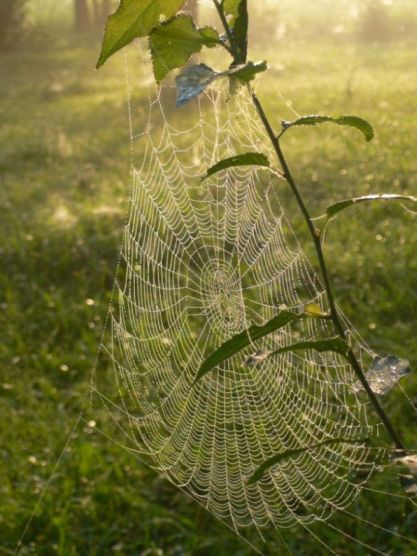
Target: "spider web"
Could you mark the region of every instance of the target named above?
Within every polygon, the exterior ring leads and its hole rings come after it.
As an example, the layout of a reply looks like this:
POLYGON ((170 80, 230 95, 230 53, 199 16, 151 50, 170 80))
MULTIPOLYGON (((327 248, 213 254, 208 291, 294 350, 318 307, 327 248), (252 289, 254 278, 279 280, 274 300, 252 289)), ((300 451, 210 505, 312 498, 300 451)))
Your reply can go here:
MULTIPOLYGON (((327 521, 337 511, 345 512, 365 486, 370 476, 386 460, 389 448, 370 446, 367 440, 377 437, 381 426, 357 385, 357 378, 342 356, 332 353, 307 352, 278 354, 253 367, 243 366, 244 361, 258 351, 272 351, 295 342, 336 335, 331 321, 320 319, 301 319, 251 345, 193 385, 199 367, 209 354, 232 336, 250 326, 263 324, 284 308, 300 314, 311 301, 328 311, 324 289, 296 237, 278 196, 286 185, 273 170, 245 167, 228 169, 202 182, 201 177, 214 162, 245 151, 269 152, 268 142, 245 90, 228 99, 226 88, 214 87, 181 111, 165 111, 174 101, 172 88, 155 89, 149 76, 140 82, 148 87, 149 112, 135 105, 135 94, 131 97, 132 183, 112 306, 109 313, 110 339, 102 345, 112 359, 118 394, 116 403, 105 397, 93 382, 92 386, 112 413, 121 412, 138 456, 237 532, 254 526, 262 536, 265 527, 284 528, 299 524, 308 529, 315 522, 327 521), (253 485, 248 480, 263 461, 279 454, 283 457, 253 485)), ((344 316, 344 325, 354 350, 366 369, 374 355, 344 316)))

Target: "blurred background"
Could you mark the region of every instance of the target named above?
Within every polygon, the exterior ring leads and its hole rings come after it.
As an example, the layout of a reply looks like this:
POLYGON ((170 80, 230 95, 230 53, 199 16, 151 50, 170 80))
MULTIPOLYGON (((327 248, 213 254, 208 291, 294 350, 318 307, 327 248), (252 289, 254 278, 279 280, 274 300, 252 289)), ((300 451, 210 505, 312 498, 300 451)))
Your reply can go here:
MULTIPOLYGON (((130 176, 129 134, 123 54, 114 57, 99 73, 95 70, 105 18, 118 4, 110 0, 0 0, 0 254, 1 258, 0 285, 0 419, 2 423, 0 453, 0 554, 11 554, 38 499, 49 486, 24 540, 21 554, 95 555, 118 554, 163 555, 254 554, 241 540, 99 431, 106 429, 105 417, 98 408, 76 430, 49 485, 49 478, 85 399, 110 297, 117 262, 130 176)), ((417 96, 416 54, 417 40, 417 14, 415 0, 265 0, 250 3, 252 59, 267 59, 271 70, 259 77, 258 91, 278 129, 280 119, 294 119, 294 113, 356 114, 373 122, 378 138, 369 146, 352 133, 330 128, 294 131, 284 147, 313 212, 321 215, 328 203, 351 195, 386 192, 417 194, 416 170, 417 96)), ((326 247, 336 293, 342 307, 375 350, 409 358, 416 369, 417 241, 415 216, 396 205, 385 205, 348 210, 330 229, 326 247)), ((412 535, 416 527, 416 512, 404 514, 404 504, 372 496, 354 510, 382 525, 412 535)), ((416 415, 395 391, 384 403, 407 445, 415 445, 416 415)), ((402 544, 381 533, 360 529, 343 517, 340 527, 393 555, 409 554, 402 544)), ((284 535, 290 548, 297 555, 321 554, 304 531, 291 530, 284 535)), ((365 554, 345 546, 333 530, 315 529, 340 555, 365 554)), ((187 7, 203 24, 212 18, 207 1, 197 5, 190 1, 187 7)), ((304 230, 286 192, 282 194, 301 240, 304 230)), ((97 364, 102 380, 111 382, 110 364, 102 353, 97 364)), ((265 554, 280 554, 279 541, 272 532, 265 554)), ((412 402, 417 400, 417 383, 413 377, 405 383, 412 402)), ((147 105, 145 91, 138 90, 135 101, 147 105)))

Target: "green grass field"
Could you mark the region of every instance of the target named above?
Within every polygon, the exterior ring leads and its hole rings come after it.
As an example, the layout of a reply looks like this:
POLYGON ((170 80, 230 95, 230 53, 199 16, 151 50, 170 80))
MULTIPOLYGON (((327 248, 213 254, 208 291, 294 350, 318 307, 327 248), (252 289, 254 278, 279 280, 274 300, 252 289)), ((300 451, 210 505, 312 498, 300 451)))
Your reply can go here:
MULTIPOLYGON (((0 178, 1 234, 0 315, 1 331, 0 420, 2 424, 0 455, 0 554, 12 554, 16 543, 59 458, 85 398, 110 297, 119 249, 129 181, 129 143, 122 56, 99 73, 93 71, 97 47, 67 47, 2 54, 0 61, 0 178)), ((268 55, 272 68, 259 87, 259 96, 264 98, 274 123, 294 117, 283 97, 300 113, 354 113, 374 123, 378 138, 368 146, 354 133, 331 128, 293 131, 284 146, 293 169, 315 214, 321 214, 329 202, 351 195, 385 192, 417 194, 417 162, 415 142, 417 131, 417 76, 415 72, 415 43, 366 46, 292 44, 268 55)), ((97 421, 95 427, 82 422, 67 447, 25 538, 21 554, 57 555, 242 555, 254 552, 201 508, 136 461, 128 452, 96 431, 107 427, 106 414, 98 409, 88 418, 97 421)), ((417 367, 417 255, 416 217, 395 204, 352 208, 329 227, 326 250, 339 304, 376 351, 408 358, 417 367)), ((357 511, 380 524, 412 535, 417 526, 417 512, 404 514, 403 503, 389 503, 374 494, 357 511)), ((416 446, 417 417, 396 391, 383 402, 408 446, 416 446)), ((342 528, 394 556, 413 554, 399 542, 345 521, 342 528)), ((295 555, 313 555, 320 553, 307 534, 293 529, 284 536, 295 555)), ((338 553, 348 556, 366 554, 360 547, 347 547, 334 531, 315 528, 338 553)), ((306 238, 297 211, 284 188, 282 196, 299 237, 306 238)), ((417 399, 417 380, 413 376, 402 381, 412 399, 417 399)), ((265 554, 282 554, 273 538, 273 533, 265 554)), ((104 381, 111 372, 103 358, 98 367, 104 381)))

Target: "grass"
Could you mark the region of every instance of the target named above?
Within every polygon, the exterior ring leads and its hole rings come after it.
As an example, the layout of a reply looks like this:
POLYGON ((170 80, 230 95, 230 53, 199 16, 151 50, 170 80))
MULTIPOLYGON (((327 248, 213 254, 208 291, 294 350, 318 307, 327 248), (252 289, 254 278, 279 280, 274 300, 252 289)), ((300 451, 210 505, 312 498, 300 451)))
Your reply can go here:
MULTIPOLYGON (((4 424, 0 452, 0 545, 2 553, 10 554, 47 482, 80 410, 85 397, 110 296, 119 249, 129 177, 129 152, 123 64, 120 57, 99 74, 93 71, 96 49, 71 45, 65 48, 2 54, 0 68, 1 107, 0 150, 1 261, 0 288, 1 357, 0 420, 4 424)), ((392 44, 388 46, 335 46, 329 51, 329 45, 292 45, 277 58, 275 52, 266 57, 275 62, 259 89, 275 124, 294 116, 281 94, 301 113, 355 113, 375 123, 378 139, 368 147, 355 133, 334 129, 292 130, 284 145, 294 172, 315 213, 321 215, 328 203, 347 196, 377 192, 416 193, 417 160, 413 151, 417 122, 417 79, 414 65, 415 45, 392 44)), ((181 493, 139 463, 129 453, 96 431, 107 426, 105 414, 97 410, 93 422, 82 422, 66 449, 41 505, 25 537, 21 554, 95 555, 114 554, 172 555, 242 555, 254 552, 181 493)), ((407 357, 416 368, 417 239, 414 217, 395 204, 357 208, 345 212, 329 229, 326 249, 338 301, 376 351, 407 357)), ((403 518, 403 504, 386 505, 385 499, 372 495, 358 510, 362 516, 412 536, 417 521, 415 511, 403 518)), ((407 445, 414 445, 417 419, 399 394, 394 392, 384 403, 407 445)), ((341 517, 343 528, 392 555, 412 554, 404 546, 341 517)), ((311 537, 295 530, 286 535, 288 545, 297 555, 318 554, 321 546, 311 544, 311 537)), ((339 554, 365 554, 353 546, 345 548, 337 534, 321 527, 316 529, 339 554)), ((286 189, 281 194, 301 238, 307 237, 286 189)), ((417 398, 417 381, 408 379, 403 382, 413 399, 417 398)), ((270 543, 266 553, 278 554, 277 540, 270 543)), ((99 367, 105 379, 107 364, 104 357, 99 367)), ((382 479, 384 484, 396 477, 382 479)))

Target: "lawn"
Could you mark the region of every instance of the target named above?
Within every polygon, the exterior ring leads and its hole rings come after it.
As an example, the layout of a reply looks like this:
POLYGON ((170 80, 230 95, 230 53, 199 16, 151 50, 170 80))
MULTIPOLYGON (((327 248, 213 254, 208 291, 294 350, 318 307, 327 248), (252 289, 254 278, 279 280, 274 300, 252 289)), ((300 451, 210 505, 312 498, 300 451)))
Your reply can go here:
MULTIPOLYGON (((97 47, 70 44, 56 49, 40 48, 1 55, 0 72, 0 182, 1 228, 0 319, 2 335, 0 350, 0 419, 3 424, 0 454, 0 553, 11 555, 33 509, 47 486, 45 496, 24 538, 21 554, 96 555, 114 554, 145 555, 242 555, 254 552, 206 512, 143 465, 121 446, 122 438, 109 439, 98 431, 110 429, 106 414, 95 404, 67 441, 86 398, 110 298, 122 234, 130 176, 130 162, 123 54, 111 61, 102 72, 93 71, 97 47), (59 457, 59 463, 49 484, 48 480, 59 457)), ((378 138, 368 146, 356 133, 330 128, 295 130, 283 145, 314 214, 321 215, 328 203, 352 195, 385 192, 417 194, 417 160, 415 148, 417 109, 415 62, 416 44, 394 43, 387 45, 304 44, 296 42, 268 55, 257 53, 271 61, 271 71, 258 88, 275 125, 297 113, 354 113, 373 122, 378 138)), ((326 248, 337 297, 342 308, 375 351, 408 358, 416 369, 417 246, 416 217, 395 204, 352 208, 328 229, 326 248)), ((356 510, 379 524, 412 536, 417 524, 416 510, 403 517, 404 506, 372 495, 356 510)), ((399 392, 393 392, 383 403, 408 446, 415 446, 417 418, 399 392)), ((412 554, 401 543, 355 525, 344 518, 343 528, 392 555, 412 554)), ((292 530, 284 536, 296 555, 319 555, 319 549, 303 531, 292 530)), ((333 531, 315 528, 339 554, 366 554, 359 548, 347 548, 333 531)), ((283 184, 282 199, 300 239, 307 239, 296 208, 283 184)), ((102 353, 97 368, 102 380, 111 384, 111 368, 102 353)), ((417 381, 411 377, 403 382, 411 398, 417 400, 417 381)), ((265 554, 281 553, 273 533, 265 554)))

